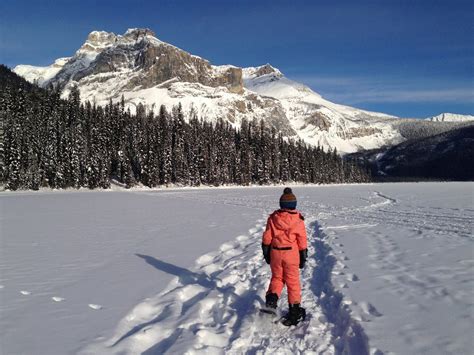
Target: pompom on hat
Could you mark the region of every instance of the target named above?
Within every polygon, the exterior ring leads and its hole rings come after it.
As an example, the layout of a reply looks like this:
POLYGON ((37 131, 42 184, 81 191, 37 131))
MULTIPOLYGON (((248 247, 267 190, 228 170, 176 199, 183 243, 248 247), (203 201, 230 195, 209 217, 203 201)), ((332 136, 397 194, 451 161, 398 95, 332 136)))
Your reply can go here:
POLYGON ((283 192, 283 194, 280 198, 280 208, 285 209, 295 209, 297 204, 297 200, 295 195, 292 193, 292 189, 288 187, 286 187, 283 192))

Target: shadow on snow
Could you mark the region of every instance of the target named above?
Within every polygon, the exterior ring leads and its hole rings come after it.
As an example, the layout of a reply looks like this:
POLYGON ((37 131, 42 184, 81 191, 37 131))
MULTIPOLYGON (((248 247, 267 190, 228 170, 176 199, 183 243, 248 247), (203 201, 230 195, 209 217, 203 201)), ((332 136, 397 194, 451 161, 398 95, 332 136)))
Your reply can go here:
MULTIPOLYGON (((181 315, 185 314, 189 308, 207 296, 211 291, 216 290, 224 295, 223 300, 224 306, 230 306, 231 310, 237 315, 237 319, 232 328, 233 334, 229 340, 229 344, 238 337, 238 331, 241 327, 244 316, 249 312, 257 295, 258 290, 248 290, 240 295, 236 294, 234 285, 230 285, 218 286, 216 281, 219 279, 214 275, 219 274, 219 271, 211 275, 193 272, 187 269, 162 261, 151 256, 140 254, 135 254, 149 264, 158 270, 177 276, 179 284, 184 286, 194 284, 202 286, 206 290, 184 302, 181 311, 181 315)), ((168 304, 158 316, 147 322, 135 326, 114 343, 112 347, 150 325, 152 325, 164 320, 172 314, 172 304, 168 304)), ((169 349, 175 342, 183 331, 183 328, 176 328, 172 334, 144 352, 144 354, 152 354, 163 353, 169 349)), ((175 290, 175 289, 169 291, 164 295, 175 290)))
POLYGON ((353 354, 362 355, 369 354, 369 344, 368 339, 363 329, 360 324, 351 318, 349 307, 342 302, 343 298, 343 294, 335 289, 331 281, 332 272, 337 260, 331 253, 331 247, 325 242, 326 236, 317 221, 310 226, 315 230, 315 237, 312 242, 315 250, 315 256, 317 263, 313 274, 313 278, 311 284, 311 289, 318 299, 318 302, 328 322, 332 324, 332 331, 333 343, 337 354, 353 354))

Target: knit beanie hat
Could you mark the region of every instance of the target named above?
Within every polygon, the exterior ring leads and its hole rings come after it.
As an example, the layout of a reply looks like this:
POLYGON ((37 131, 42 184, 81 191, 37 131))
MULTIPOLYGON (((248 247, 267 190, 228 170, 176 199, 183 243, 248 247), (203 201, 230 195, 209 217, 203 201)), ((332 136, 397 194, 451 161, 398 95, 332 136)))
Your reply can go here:
POLYGON ((291 188, 287 187, 283 190, 283 194, 280 198, 280 208, 285 209, 295 209, 297 204, 297 200, 295 196, 292 192, 291 188))

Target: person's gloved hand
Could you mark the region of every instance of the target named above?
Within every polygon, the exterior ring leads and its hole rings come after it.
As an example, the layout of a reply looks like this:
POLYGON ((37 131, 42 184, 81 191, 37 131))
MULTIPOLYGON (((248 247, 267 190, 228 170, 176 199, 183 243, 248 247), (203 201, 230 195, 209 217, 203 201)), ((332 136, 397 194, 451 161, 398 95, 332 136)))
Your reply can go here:
POLYGON ((299 251, 300 259, 299 267, 301 270, 304 266, 307 258, 307 249, 304 249, 299 251))
POLYGON ((264 258, 267 264, 270 264, 270 245, 266 245, 262 243, 262 249, 264 258))

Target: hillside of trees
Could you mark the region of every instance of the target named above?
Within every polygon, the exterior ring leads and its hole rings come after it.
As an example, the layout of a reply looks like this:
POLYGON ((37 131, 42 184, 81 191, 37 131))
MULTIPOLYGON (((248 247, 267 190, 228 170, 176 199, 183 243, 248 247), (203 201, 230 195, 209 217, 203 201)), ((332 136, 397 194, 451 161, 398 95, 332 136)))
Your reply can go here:
POLYGON ((412 139, 391 147, 351 154, 349 157, 363 161, 371 168, 373 178, 377 181, 418 181, 433 180, 442 181, 446 180, 463 181, 474 181, 474 123, 468 123, 446 132, 417 139, 412 139))
POLYGON ((285 182, 325 183, 364 182, 371 180, 365 169, 350 161, 343 161, 336 152, 325 152, 322 148, 309 146, 300 140, 296 141, 285 139, 280 133, 265 125, 264 121, 243 121, 237 129, 222 120, 212 123, 198 117, 192 111, 186 118, 180 106, 168 109, 162 105, 158 113, 148 112, 140 105, 133 116, 123 103, 110 103, 104 107, 99 107, 89 102, 81 103, 78 90, 72 90, 67 100, 61 99, 58 91, 41 89, 28 83, 4 66, 0 66, 0 121, 3 127, 1 153, 1 181, 6 189, 37 189, 41 187, 62 188, 108 188, 113 179, 130 187, 140 183, 150 187, 173 184, 183 186, 235 184, 239 185, 280 183, 285 182))
POLYGON ((451 131, 454 129, 472 126, 473 122, 435 122, 423 120, 410 119, 412 120, 400 120, 398 126, 401 135, 408 141, 412 141, 419 140, 440 134, 451 131))

